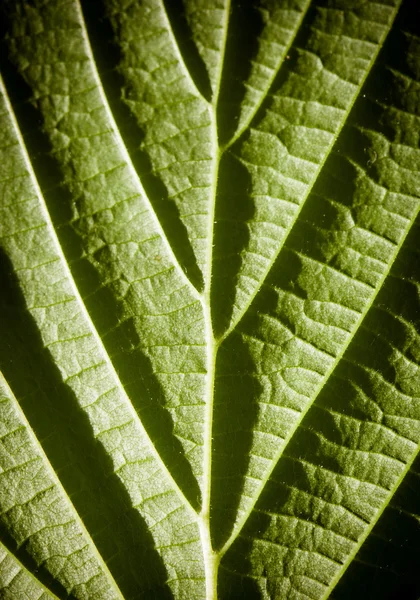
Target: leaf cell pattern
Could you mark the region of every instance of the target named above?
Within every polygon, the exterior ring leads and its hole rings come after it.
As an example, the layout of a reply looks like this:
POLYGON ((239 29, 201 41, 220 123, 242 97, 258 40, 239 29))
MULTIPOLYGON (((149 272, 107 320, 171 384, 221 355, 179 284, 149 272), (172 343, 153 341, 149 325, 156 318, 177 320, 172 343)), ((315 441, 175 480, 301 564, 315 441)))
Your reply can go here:
POLYGON ((4 598, 110 598, 341 600, 353 597, 418 599, 420 592, 417 570, 420 544, 419 467, 420 421, 420 51, 420 9, 413 0, 259 0, 243 2, 224 0, 4 0, 0 9, 4 20, 1 93, 0 264, 1 275, 0 414, 0 591, 4 598))

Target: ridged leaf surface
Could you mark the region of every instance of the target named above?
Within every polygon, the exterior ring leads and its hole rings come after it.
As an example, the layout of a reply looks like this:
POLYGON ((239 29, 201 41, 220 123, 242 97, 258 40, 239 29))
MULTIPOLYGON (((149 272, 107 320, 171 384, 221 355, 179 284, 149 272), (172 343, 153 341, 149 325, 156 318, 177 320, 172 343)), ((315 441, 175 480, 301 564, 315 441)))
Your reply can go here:
POLYGON ((74 598, 90 600, 131 598, 313 600, 365 598, 417 600, 420 595, 420 492, 419 459, 420 437, 420 12, 415 0, 247 0, 98 0, 4 0, 0 8, 4 24, 0 105, 0 327, 0 592, 4 598, 74 598))

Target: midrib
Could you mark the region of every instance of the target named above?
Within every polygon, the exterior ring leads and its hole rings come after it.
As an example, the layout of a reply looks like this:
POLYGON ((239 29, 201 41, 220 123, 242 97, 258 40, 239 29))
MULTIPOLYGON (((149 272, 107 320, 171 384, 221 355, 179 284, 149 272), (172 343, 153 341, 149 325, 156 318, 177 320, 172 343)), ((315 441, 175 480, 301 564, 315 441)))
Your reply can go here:
POLYGON ((202 497, 202 507, 198 517, 198 522, 203 552, 206 586, 206 600, 217 600, 217 591, 218 569, 221 557, 212 547, 210 522, 212 455, 214 395, 217 352, 220 344, 215 338, 212 325, 211 302, 211 288, 215 213, 220 163, 223 152, 220 147, 219 142, 217 124, 217 109, 221 85, 228 31, 230 8, 230 0, 226 0, 225 13, 224 33, 220 53, 219 70, 212 100, 209 109, 212 126, 211 131, 212 138, 213 162, 211 181, 207 236, 207 251, 205 265, 207 272, 205 279, 205 285, 201 300, 203 310, 207 351, 205 397, 204 444, 202 497))
MULTIPOLYGON (((256 504, 274 468, 280 459, 286 446, 295 433, 313 402, 318 395, 343 355, 374 301, 397 257, 410 228, 409 226, 404 235, 394 250, 394 254, 378 285, 363 310, 357 324, 325 377, 316 393, 294 428, 290 431, 288 436, 272 463, 272 467, 262 481, 254 500, 240 521, 236 523, 231 535, 219 551, 214 551, 211 540, 210 519, 213 416, 216 363, 218 349, 223 342, 236 328, 254 299, 259 287, 254 291, 245 307, 220 338, 215 338, 212 326, 210 296, 213 256, 213 244, 215 209, 220 162, 224 153, 233 145, 229 143, 222 147, 219 146, 217 127, 217 107, 222 71, 221 66, 218 83, 210 109, 212 124, 212 142, 214 157, 208 231, 208 249, 206 259, 207 275, 202 299, 207 347, 207 372, 205 394, 204 457, 203 482, 203 494, 202 509, 199 515, 199 526, 204 558, 206 581, 206 600, 217 600, 217 583, 219 566, 223 557, 238 537, 256 504)), ((379 43, 362 80, 359 85, 337 131, 331 140, 323 160, 318 167, 317 176, 321 170, 335 143, 373 65, 383 44, 379 43)), ((299 215, 313 184, 308 187, 308 191, 283 241, 268 267, 263 279, 265 280, 299 215)), ((388 30, 390 29, 398 11, 395 6, 393 18, 388 30)), ((340 571, 340 579, 345 569, 340 571)), ((223 65, 223 51, 221 63, 223 65)), ((227 22, 225 33, 227 35, 227 22)))

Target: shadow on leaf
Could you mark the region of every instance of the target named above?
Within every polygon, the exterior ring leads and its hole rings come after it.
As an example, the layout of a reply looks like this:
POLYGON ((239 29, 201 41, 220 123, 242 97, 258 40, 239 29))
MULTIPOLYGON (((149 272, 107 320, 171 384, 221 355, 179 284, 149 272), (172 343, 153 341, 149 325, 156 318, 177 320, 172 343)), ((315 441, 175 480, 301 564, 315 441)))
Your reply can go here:
POLYGON ((229 28, 226 46, 217 112, 219 139, 222 146, 229 141, 234 134, 237 127, 242 102, 246 93, 246 86, 252 67, 252 61, 257 54, 259 38, 263 29, 264 24, 261 14, 256 5, 249 1, 232 3, 229 19, 229 28))
POLYGON ((247 248, 249 241, 248 221, 252 219, 255 211, 254 203, 250 194, 250 175, 245 166, 231 153, 227 152, 221 159, 215 213, 213 270, 212 279, 211 298, 213 325, 216 336, 220 335, 228 328, 232 315, 237 291, 238 277, 242 263, 242 253, 247 248))
MULTIPOLYGON (((164 565, 155 548, 153 539, 145 523, 137 510, 133 509, 130 499, 123 485, 115 474, 113 464, 100 443, 95 440, 88 418, 80 409, 73 392, 64 382, 48 351, 43 345, 39 332, 28 310, 9 260, 2 251, 0 255, 0 276, 2 283, 2 293, 0 297, 0 324, 3 333, 0 348, 0 362, 2 370, 55 471, 77 511, 124 594, 131 596, 141 593, 146 593, 155 598, 171 598, 171 594, 165 583, 167 575, 164 565), (10 327, 13 322, 13 333, 10 327)), ((23 544, 17 551, 18 558, 32 570, 33 565, 23 544)), ((36 575, 43 579, 43 566, 36 575)))
POLYGON ((246 344, 240 335, 234 334, 228 337, 219 350, 216 371, 214 409, 212 461, 213 468, 212 477, 211 524, 213 541, 216 548, 221 546, 229 535, 233 526, 240 498, 246 484, 245 475, 248 469, 253 430, 258 412, 258 398, 261 387, 257 379, 254 362, 246 344))
POLYGON ((60 166, 51 151, 49 140, 43 131, 38 111, 28 102, 30 91, 24 81, 14 72, 6 68, 4 72, 10 95, 15 107, 15 111, 33 166, 61 245, 75 281, 90 316, 103 342, 123 385, 130 391, 130 398, 146 429, 154 441, 158 451, 187 497, 194 506, 198 506, 200 495, 198 485, 180 442, 173 433, 173 421, 169 412, 164 406, 164 393, 154 373, 150 359, 140 348, 140 342, 132 319, 122 320, 122 309, 112 284, 104 283, 95 266, 91 263, 96 257, 88 258, 78 228, 81 224, 73 219, 73 197, 64 182, 60 166))
POLYGON ((197 88, 207 101, 211 101, 212 91, 209 77, 206 66, 198 51, 193 39, 192 32, 189 25, 183 1, 181 0, 164 0, 165 9, 169 19, 176 41, 184 62, 197 88))
POLYGON ((115 34, 108 19, 103 0, 94 3, 86 1, 82 2, 83 13, 87 27, 90 41, 103 87, 114 118, 140 180, 178 261, 189 279, 196 288, 201 290, 203 286, 203 277, 198 265, 189 239, 187 230, 180 216, 179 210, 175 202, 169 198, 168 191, 165 185, 158 175, 154 174, 152 165, 149 155, 142 147, 142 142, 145 134, 127 105, 123 100, 123 92, 127 87, 123 77, 118 70, 121 60, 121 51, 119 46, 114 42, 115 34))

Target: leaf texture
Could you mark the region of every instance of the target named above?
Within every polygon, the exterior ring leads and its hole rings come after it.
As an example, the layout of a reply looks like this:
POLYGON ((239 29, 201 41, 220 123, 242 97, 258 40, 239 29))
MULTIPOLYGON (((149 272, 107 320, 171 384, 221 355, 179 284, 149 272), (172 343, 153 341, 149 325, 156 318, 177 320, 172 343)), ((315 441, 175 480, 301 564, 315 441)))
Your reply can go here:
POLYGON ((3 597, 7 600, 15 598, 19 596, 33 600, 54 600, 58 597, 51 593, 34 578, 5 547, 1 544, 0 549, 0 569, 2 585, 2 591, 3 597))
MULTIPOLYGON (((13 531, 14 536, 18 543, 29 541, 32 553, 36 556, 37 562, 45 564, 47 568, 64 586, 74 590, 76 595, 85 598, 97 595, 106 598, 116 598, 121 597, 105 566, 97 555, 97 551, 56 478, 52 469, 33 435, 16 401, 2 378, 1 382, 1 420, 3 428, 2 435, 1 477, 3 490, 1 504, 4 525, 13 531)), ((28 577, 8 555, 5 549, 5 561, 13 561, 13 577, 6 565, 4 568, 5 574, 10 576, 10 580, 5 587, 10 590, 14 578, 19 576, 31 589, 28 577)))
POLYGON ((0 589, 5 598, 151 598, 337 600, 355 597, 416 599, 420 594, 416 568, 419 551, 420 337, 420 56, 419 7, 410 0, 257 0, 243 3, 224 0, 104 0, 96 3, 74 0, 6 0, 1 7, 5 23, 0 145, 1 341, 0 468, 0 589))

